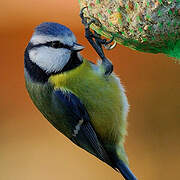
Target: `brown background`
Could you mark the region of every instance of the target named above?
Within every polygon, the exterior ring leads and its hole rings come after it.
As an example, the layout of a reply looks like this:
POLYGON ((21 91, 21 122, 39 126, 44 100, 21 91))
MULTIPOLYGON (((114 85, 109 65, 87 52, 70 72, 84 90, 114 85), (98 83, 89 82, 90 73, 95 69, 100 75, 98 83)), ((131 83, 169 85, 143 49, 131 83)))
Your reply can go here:
MULTIPOLYGON (((40 23, 46 21, 53 21, 61 23, 68 26, 76 35, 79 43, 83 44, 87 48, 81 53, 87 58, 96 61, 97 56, 84 37, 83 27, 80 22, 78 2, 73 0, 53 0, 49 1, 41 0, 33 0, 29 1, 17 0, 1 2, 0 21, 0 82, 1 82, 0 95, 0 180, 58 180, 62 179, 69 180, 74 179, 81 180, 85 179, 90 180, 119 180, 123 178, 109 167, 91 155, 84 151, 74 145, 50 125, 37 110, 30 100, 24 86, 23 67, 23 52, 31 36, 34 27, 40 23)), ((131 168, 138 178, 142 180, 161 180, 180 179, 180 107, 180 65, 164 55, 160 54, 156 55, 143 53, 134 51, 120 45, 112 51, 106 53, 109 58, 113 61, 116 73, 121 77, 121 80, 127 90, 127 94, 131 108, 128 119, 129 125, 129 134, 126 140, 126 150, 128 154, 131 168)))

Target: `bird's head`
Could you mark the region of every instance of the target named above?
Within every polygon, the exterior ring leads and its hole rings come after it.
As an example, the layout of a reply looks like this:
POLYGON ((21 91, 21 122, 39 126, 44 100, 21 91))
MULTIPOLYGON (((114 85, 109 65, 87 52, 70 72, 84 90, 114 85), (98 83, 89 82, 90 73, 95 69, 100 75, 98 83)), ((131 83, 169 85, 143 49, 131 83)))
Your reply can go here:
POLYGON ((45 22, 36 27, 31 39, 26 49, 25 53, 25 67, 27 70, 30 68, 32 69, 28 71, 33 71, 32 68, 36 68, 35 72, 36 74, 38 69, 48 75, 52 74, 61 73, 65 71, 67 71, 76 67, 82 63, 82 61, 81 57, 78 52, 85 48, 81 45, 76 43, 76 38, 70 29, 69 29, 63 25, 55 23, 49 22, 45 22), (29 67, 28 66, 27 68, 28 64, 30 64, 29 67))

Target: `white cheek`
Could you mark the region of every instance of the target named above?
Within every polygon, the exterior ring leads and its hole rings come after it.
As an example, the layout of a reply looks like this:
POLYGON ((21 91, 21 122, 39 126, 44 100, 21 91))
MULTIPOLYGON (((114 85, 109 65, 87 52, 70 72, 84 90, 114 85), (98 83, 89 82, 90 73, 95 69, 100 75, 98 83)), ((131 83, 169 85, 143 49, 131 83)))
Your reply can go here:
POLYGON ((61 71, 63 68, 68 62, 70 57, 71 51, 66 49, 60 48, 62 49, 55 49, 48 47, 41 47, 39 48, 38 48, 30 50, 29 54, 31 61, 35 63, 41 68, 47 72, 49 73, 61 71))

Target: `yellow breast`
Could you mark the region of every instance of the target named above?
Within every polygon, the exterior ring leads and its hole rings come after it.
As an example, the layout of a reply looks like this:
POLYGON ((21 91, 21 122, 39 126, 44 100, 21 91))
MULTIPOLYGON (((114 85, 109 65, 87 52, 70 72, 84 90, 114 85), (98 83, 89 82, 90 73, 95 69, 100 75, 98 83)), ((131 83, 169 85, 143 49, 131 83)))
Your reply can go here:
POLYGON ((119 79, 113 74, 108 77, 108 79, 104 77, 103 68, 101 65, 97 66, 90 63, 89 61, 83 60, 83 63, 78 67, 74 69, 61 74, 54 75, 49 78, 49 81, 54 85, 55 89, 59 89, 68 90, 75 94, 81 101, 85 106, 90 116, 93 125, 96 131, 103 139, 103 141, 107 141, 113 143, 121 141, 122 144, 124 136, 126 132, 126 119, 128 108, 128 104, 127 99, 125 95, 124 90, 120 83, 119 79))

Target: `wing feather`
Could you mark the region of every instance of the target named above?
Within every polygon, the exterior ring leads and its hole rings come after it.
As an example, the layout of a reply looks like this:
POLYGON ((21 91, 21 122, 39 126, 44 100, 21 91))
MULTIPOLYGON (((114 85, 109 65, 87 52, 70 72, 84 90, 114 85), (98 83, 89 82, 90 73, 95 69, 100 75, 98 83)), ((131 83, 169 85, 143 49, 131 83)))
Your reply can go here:
POLYGON ((97 136, 97 135, 90 121, 90 118, 88 113, 85 107, 81 101, 80 102, 79 98, 72 93, 68 91, 57 90, 55 91, 54 91, 56 98, 67 108, 70 113, 71 116, 73 116, 73 121, 75 121, 71 123, 72 127, 72 132, 73 140, 76 144, 80 144, 81 142, 82 136, 86 138, 83 139, 86 139, 86 143, 91 146, 95 153, 97 157, 108 164, 111 164, 111 162, 102 144, 97 136))

